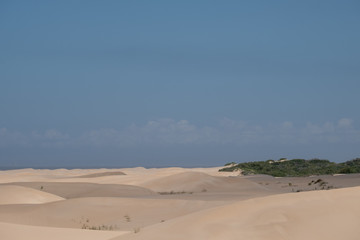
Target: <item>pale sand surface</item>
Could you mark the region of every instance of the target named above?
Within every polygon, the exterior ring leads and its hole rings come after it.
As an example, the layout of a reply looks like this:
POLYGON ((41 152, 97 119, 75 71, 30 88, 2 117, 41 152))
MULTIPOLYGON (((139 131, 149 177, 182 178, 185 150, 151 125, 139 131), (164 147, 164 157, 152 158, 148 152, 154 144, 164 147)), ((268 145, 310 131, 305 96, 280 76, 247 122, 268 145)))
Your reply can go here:
POLYGON ((268 176, 239 176, 239 172, 231 173, 217 172, 221 168, 157 168, 147 169, 139 167, 119 169, 63 169, 49 170, 27 169, 0 171, 0 239, 112 239, 116 240, 139 239, 297 239, 359 239, 360 229, 360 186, 360 174, 333 176, 317 176, 302 178, 276 178, 268 176), (313 184, 320 178, 324 184, 313 184), (94 228, 101 230, 88 230, 94 228))

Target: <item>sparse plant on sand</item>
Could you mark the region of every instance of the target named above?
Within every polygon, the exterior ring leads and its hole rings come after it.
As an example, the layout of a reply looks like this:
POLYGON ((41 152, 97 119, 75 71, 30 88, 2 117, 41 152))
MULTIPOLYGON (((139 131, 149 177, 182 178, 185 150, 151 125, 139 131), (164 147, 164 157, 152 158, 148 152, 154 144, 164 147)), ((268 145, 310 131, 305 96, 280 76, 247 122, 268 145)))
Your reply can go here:
POLYGON ((78 223, 82 224, 81 227, 81 229, 94 230, 101 230, 110 231, 118 229, 118 226, 114 225, 104 225, 106 224, 98 225, 92 225, 89 218, 81 217, 80 222, 78 223))
POLYGON ((127 222, 131 222, 131 219, 129 215, 127 213, 124 217, 126 221, 127 222))
POLYGON ((83 229, 94 230, 104 230, 111 231, 117 228, 117 226, 109 225, 103 225, 105 224, 97 226, 93 225, 93 226, 87 224, 83 224, 81 228, 83 229))
POLYGON ((157 192, 161 195, 168 195, 183 194, 193 194, 193 192, 179 191, 180 192, 171 191, 169 192, 157 192))

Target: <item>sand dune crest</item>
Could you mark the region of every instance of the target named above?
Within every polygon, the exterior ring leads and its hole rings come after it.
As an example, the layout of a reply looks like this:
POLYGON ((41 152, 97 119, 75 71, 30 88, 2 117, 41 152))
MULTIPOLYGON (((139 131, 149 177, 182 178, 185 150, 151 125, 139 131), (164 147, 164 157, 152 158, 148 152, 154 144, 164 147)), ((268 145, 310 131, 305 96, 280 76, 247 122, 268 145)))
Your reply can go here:
POLYGON ((75 178, 94 178, 108 176, 116 176, 127 175, 124 173, 119 171, 117 172, 104 172, 88 174, 74 177, 75 178))

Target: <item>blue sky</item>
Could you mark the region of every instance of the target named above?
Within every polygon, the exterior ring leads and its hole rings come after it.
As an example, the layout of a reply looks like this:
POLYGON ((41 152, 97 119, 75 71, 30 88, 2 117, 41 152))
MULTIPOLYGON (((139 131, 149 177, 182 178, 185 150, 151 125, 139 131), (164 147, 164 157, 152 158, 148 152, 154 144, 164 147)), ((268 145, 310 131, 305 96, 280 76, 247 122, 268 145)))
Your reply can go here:
POLYGON ((230 162, 276 159, 283 157, 294 158, 324 158, 338 162, 360 157, 360 113, 359 109, 360 69, 360 5, 358 1, 57 1, 0 1, 0 167, 27 167, 172 166, 215 166, 230 162))

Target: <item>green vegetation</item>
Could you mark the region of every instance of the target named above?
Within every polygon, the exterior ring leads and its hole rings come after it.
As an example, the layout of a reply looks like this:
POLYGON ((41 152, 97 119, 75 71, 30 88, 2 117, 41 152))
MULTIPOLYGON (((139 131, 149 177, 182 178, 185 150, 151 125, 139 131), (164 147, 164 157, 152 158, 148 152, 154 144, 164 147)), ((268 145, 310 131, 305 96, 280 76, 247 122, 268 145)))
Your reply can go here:
POLYGON ((236 164, 228 165, 224 168, 223 168, 218 171, 230 172, 234 171, 241 170, 243 175, 259 174, 263 174, 270 175, 276 177, 294 177, 299 176, 322 175, 339 174, 356 173, 360 173, 360 157, 346 162, 341 163, 337 163, 331 162, 327 160, 315 159, 308 160, 302 159, 297 159, 287 160, 284 158, 277 161, 272 160, 252 162, 248 162, 236 164))

